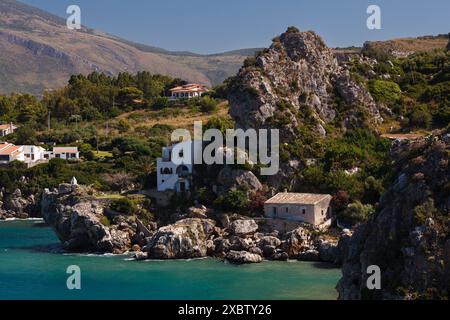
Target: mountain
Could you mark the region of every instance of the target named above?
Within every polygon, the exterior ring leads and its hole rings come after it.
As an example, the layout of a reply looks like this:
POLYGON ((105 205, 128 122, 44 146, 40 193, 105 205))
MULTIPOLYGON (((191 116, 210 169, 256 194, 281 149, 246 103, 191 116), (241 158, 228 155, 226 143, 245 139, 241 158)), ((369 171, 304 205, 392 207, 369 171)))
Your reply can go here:
POLYGON ((126 71, 132 73, 143 70, 178 77, 189 81, 204 83, 210 85, 220 83, 226 78, 236 73, 248 53, 254 53, 255 49, 212 55, 200 55, 188 52, 173 52, 158 48, 138 44, 83 26, 81 30, 73 31, 67 29, 65 20, 49 13, 13 0, 0 0, 0 92, 5 93, 16 91, 41 94, 43 90, 59 88, 65 84, 70 75, 81 73, 85 74, 95 71, 103 72, 107 74, 115 74, 126 71))

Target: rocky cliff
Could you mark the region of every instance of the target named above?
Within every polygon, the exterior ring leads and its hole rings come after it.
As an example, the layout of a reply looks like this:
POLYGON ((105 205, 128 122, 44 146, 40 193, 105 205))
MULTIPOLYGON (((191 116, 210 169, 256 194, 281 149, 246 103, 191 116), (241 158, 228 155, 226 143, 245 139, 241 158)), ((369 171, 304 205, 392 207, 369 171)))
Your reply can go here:
POLYGON ((106 253, 121 253, 130 249, 132 245, 131 240, 136 233, 137 226, 127 224, 110 226, 108 220, 104 215, 104 204, 90 196, 86 187, 61 184, 58 189, 52 190, 47 189, 43 192, 41 203, 41 214, 47 224, 52 227, 62 244, 63 249, 70 251, 106 253))
POLYGON ((382 120, 374 100, 363 86, 352 79, 347 69, 339 64, 332 50, 328 48, 320 37, 312 31, 301 32, 291 26, 287 32, 274 39, 271 47, 257 54, 255 58, 246 60, 244 66, 230 84, 229 93, 230 111, 238 126, 245 129, 250 128, 280 128, 284 141, 289 141, 298 137, 302 129, 307 128, 322 136, 327 135, 327 125, 332 124, 349 128, 370 125, 375 125, 382 120))
POLYGON ((358 228, 346 245, 343 269, 343 276, 337 287, 340 299, 381 299, 398 298, 402 299, 429 298, 435 299, 448 298, 450 290, 450 236, 449 232, 450 222, 449 218, 450 198, 450 173, 449 160, 450 134, 410 142, 396 143, 392 152, 398 174, 396 181, 385 193, 380 200, 379 210, 369 221, 358 228), (370 290, 366 289, 367 269, 371 265, 378 265, 381 270, 381 290, 370 290))

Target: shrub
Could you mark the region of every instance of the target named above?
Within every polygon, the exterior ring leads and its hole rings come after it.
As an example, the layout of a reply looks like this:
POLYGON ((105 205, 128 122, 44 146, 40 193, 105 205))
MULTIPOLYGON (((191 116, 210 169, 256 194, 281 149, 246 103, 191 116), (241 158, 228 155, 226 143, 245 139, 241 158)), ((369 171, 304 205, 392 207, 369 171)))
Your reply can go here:
POLYGON ((343 211, 341 213, 338 217, 341 219, 345 222, 353 224, 361 223, 367 220, 374 212, 374 208, 370 205, 365 205, 360 202, 360 201, 356 201, 352 203, 343 211))
POLYGON ((408 116, 409 122, 409 126, 417 128, 422 128, 427 129, 431 127, 432 121, 432 116, 428 110, 427 106, 425 105, 421 105, 413 110, 408 116))
POLYGON ((381 102, 391 104, 397 102, 400 97, 401 91, 400 86, 396 83, 391 81, 377 80, 373 80, 369 82, 369 90, 372 95, 377 102, 381 102))
POLYGON ((220 206, 222 209, 230 211, 242 212, 248 209, 249 201, 247 196, 246 193, 240 190, 231 190, 225 195, 220 197, 215 201, 216 205, 220 206))
POLYGON ((424 224, 427 218, 432 217, 434 216, 437 211, 434 204, 434 199, 430 198, 422 204, 415 207, 414 212, 414 216, 416 223, 420 224, 424 224))
POLYGON ((201 112, 206 113, 211 113, 216 111, 217 109, 218 103, 216 99, 206 96, 204 97, 202 97, 200 101, 200 108, 201 112))
POLYGON ((131 200, 127 198, 122 198, 115 200, 110 204, 110 208, 115 211, 118 212, 128 215, 133 215, 137 213, 138 212, 138 208, 136 204, 131 200))

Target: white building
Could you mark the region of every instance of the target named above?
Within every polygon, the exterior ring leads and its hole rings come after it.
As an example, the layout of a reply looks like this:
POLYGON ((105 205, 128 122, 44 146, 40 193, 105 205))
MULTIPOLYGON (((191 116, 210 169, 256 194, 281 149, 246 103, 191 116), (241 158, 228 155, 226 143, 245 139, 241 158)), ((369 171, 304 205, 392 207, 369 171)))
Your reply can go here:
POLYGON ((46 150, 39 146, 35 146, 32 145, 28 146, 23 146, 24 160, 26 162, 34 162, 39 161, 45 158, 44 156, 46 152, 46 150))
POLYGON ((9 124, 0 124, 0 137, 4 137, 10 134, 14 133, 14 132, 17 128, 17 126, 16 126, 11 123, 9 124))
POLYGON ((264 207, 265 216, 271 218, 278 219, 282 219, 309 223, 313 225, 320 225, 331 218, 331 209, 330 204, 332 196, 328 194, 295 193, 283 192, 285 193, 279 193, 265 202, 264 207))
POLYGON ((46 151, 43 158, 47 159, 60 158, 65 160, 74 159, 79 159, 79 152, 77 147, 54 147, 52 151, 46 151))
POLYGON ((54 158, 59 158, 67 160, 70 159, 79 159, 79 152, 77 147, 54 147, 52 151, 47 151, 43 148, 39 146, 28 145, 24 146, 17 146, 10 143, 4 142, 0 144, 0 164, 7 164, 15 160, 27 163, 30 167, 40 161, 47 161, 54 158))
POLYGON ((157 190, 160 191, 173 190, 177 192, 183 192, 189 190, 192 186, 192 178, 194 159, 194 154, 201 155, 202 149, 202 142, 198 140, 182 142, 169 147, 164 147, 162 151, 162 157, 157 159, 157 190))
POLYGON ((185 84, 187 85, 178 86, 174 88, 170 89, 171 95, 169 99, 171 100, 186 99, 201 97, 204 93, 208 92, 208 90, 206 86, 201 84, 185 84))
POLYGON ((24 161, 25 159, 24 160, 23 146, 15 146, 14 144, 6 143, 0 143, 0 164, 6 164, 16 160, 19 161, 24 161))

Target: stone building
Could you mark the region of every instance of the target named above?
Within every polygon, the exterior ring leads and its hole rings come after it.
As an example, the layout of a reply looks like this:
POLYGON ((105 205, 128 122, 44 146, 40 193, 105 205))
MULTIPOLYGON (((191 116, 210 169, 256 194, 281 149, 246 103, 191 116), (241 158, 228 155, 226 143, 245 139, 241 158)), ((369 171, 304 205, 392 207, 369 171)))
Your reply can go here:
POLYGON ((278 219, 282 219, 309 223, 313 225, 319 225, 325 222, 331 218, 331 211, 330 204, 332 196, 328 194, 295 193, 294 193, 282 192, 284 193, 279 193, 265 202, 264 207, 265 216, 271 218, 278 219))

